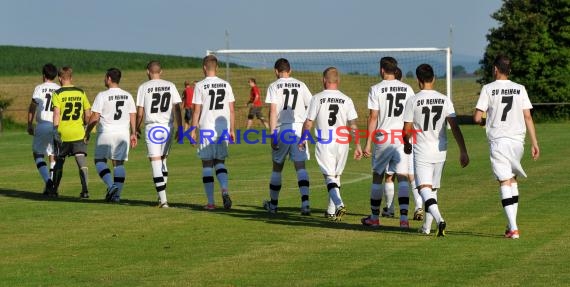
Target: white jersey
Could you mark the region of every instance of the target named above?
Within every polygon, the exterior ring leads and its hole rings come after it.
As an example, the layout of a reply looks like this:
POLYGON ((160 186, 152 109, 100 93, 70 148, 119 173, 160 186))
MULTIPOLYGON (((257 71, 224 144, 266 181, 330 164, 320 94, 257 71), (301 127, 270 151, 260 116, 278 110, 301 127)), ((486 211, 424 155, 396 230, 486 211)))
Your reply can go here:
POLYGON ((403 115, 407 100, 414 95, 413 89, 408 85, 398 80, 384 80, 379 83, 371 87, 368 96, 368 109, 378 111, 378 120, 376 129, 381 131, 376 136, 380 142, 392 143, 394 142, 401 143, 401 139, 396 141, 389 139, 383 139, 383 135, 397 135, 401 137, 401 132, 404 124, 403 115))
POLYGON ((54 91, 59 90, 60 86, 52 82, 45 82, 36 86, 33 93, 32 97, 32 101, 36 104, 36 122, 39 124, 53 123, 53 108, 51 100, 52 100, 52 95, 54 91))
POLYGON ((500 138, 509 138, 517 141, 524 142, 526 131, 523 110, 533 108, 524 86, 508 80, 498 80, 483 86, 475 109, 487 112, 486 127, 487 136, 490 141, 500 138))
POLYGON ((100 118, 97 130, 98 133, 109 132, 122 132, 129 133, 130 121, 130 113, 136 113, 135 103, 131 94, 119 88, 112 88, 99 93, 94 100, 91 110, 100 114, 100 118))
POLYGON ((171 82, 160 79, 153 80, 150 80, 140 85, 137 93, 136 106, 144 108, 145 118, 145 125, 152 124, 172 125, 174 120, 173 113, 173 105, 181 103, 181 98, 175 85, 171 82))
MULTIPOLYGON (((444 162, 446 158, 447 144, 447 136, 446 132, 447 122, 447 117, 455 117, 455 111, 450 98, 434 90, 422 90, 410 99, 408 101, 404 111, 404 122, 411 122, 415 131, 416 140, 413 149, 415 160, 430 163, 444 162)), ((409 140, 413 143, 413 137, 409 140)))
POLYGON ((230 84, 226 81, 217 77, 206 77, 205 79, 197 83, 196 84, 194 89, 193 104, 197 104, 202 105, 199 123, 200 130, 204 131, 213 132, 213 138, 217 138, 225 132, 229 136, 230 122, 230 109, 229 104, 235 102, 233 90, 230 84))
POLYGON ((269 85, 266 96, 265 102, 271 104, 276 104, 277 112, 277 128, 282 129, 284 125, 287 128, 295 127, 295 130, 299 131, 306 118, 306 110, 309 105, 312 94, 304 83, 292 77, 280 78, 269 85))
POLYGON ((353 102, 350 98, 338 90, 325 90, 312 97, 311 99, 307 113, 307 119, 316 122, 316 129, 315 134, 319 140, 323 140, 326 142, 330 139, 336 139, 343 136, 345 141, 350 133, 349 129, 343 131, 339 128, 348 126, 348 121, 357 119, 357 114, 353 102))

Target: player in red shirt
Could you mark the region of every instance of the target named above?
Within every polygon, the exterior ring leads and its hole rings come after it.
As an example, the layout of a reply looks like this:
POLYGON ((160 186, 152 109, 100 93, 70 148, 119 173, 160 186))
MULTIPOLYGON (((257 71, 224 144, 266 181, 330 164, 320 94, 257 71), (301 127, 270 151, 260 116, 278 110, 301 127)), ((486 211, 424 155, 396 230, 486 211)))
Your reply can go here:
POLYGON ((184 92, 183 90, 182 98, 184 105, 185 112, 184 117, 184 128, 186 131, 189 127, 192 120, 193 105, 192 103, 194 91, 194 86, 197 81, 194 81, 192 85, 191 86, 189 82, 187 79, 184 83, 185 87, 184 92))
POLYGON ((258 118, 262 122, 266 129, 269 129, 269 125, 265 120, 261 112, 262 106, 261 95, 258 87, 257 87, 255 78, 251 78, 247 81, 251 88, 250 93, 250 98, 248 104, 246 105, 250 107, 248 115, 247 128, 248 129, 252 127, 254 116, 258 118))

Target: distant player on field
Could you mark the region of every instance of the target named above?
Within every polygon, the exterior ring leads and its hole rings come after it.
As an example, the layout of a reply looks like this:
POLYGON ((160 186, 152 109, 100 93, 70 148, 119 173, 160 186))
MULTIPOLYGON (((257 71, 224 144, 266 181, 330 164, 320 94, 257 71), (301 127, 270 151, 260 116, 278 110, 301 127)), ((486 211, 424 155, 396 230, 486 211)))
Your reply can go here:
POLYGON ((115 68, 107 69, 104 82, 108 90, 99 93, 95 99, 92 108, 92 114, 86 129, 84 139, 88 143, 92 129, 98 124, 97 129, 97 135, 94 159, 97 172, 107 187, 105 201, 119 202, 126 176, 124 165, 124 161, 128 160, 129 145, 134 148, 137 144, 136 129, 136 107, 132 95, 118 87, 121 77, 121 71, 115 68), (108 159, 112 161, 113 168, 113 176, 112 176, 107 164, 108 159))
POLYGON ((43 83, 35 87, 29 107, 28 114, 28 126, 27 130, 28 134, 33 135, 33 144, 32 142, 33 157, 39 172, 45 184, 45 187, 43 192, 44 196, 50 196, 54 195, 53 188, 52 174, 55 161, 53 150, 53 111, 52 100, 53 92, 61 87, 57 84, 53 82, 58 72, 56 67, 53 64, 49 63, 44 65, 42 69, 43 79, 43 83), (49 171, 43 156, 48 156, 50 164, 49 171), (36 119, 36 128, 32 127, 34 118, 36 119))
POLYGON ((168 154, 171 146, 172 136, 178 134, 176 129, 173 126, 175 119, 178 128, 182 127, 181 111, 180 107, 181 99, 176 86, 171 82, 161 79, 162 70, 160 62, 156 61, 150 61, 147 65, 147 71, 148 81, 139 86, 136 99, 137 111, 137 131, 139 131, 144 118, 145 126, 145 132, 148 155, 151 164, 153 179, 158 197, 158 208, 169 208, 166 192, 168 174, 167 161, 168 154))
POLYGON ((72 72, 72 67, 64 67, 59 70, 58 74, 61 88, 55 91, 52 96, 54 135, 54 143, 56 147, 56 155, 57 157, 53 175, 54 189, 53 196, 57 198, 59 185, 62 177, 64 163, 67 156, 74 156, 79 169, 79 173, 82 189, 80 194, 80 198, 89 198, 88 185, 88 168, 86 164, 87 145, 84 141, 84 126, 91 115, 91 106, 85 92, 73 85, 72 72))
MULTIPOLYGON (((380 61, 380 73, 383 80, 370 88, 368 99, 369 116, 368 121, 368 136, 364 150, 364 156, 372 156, 372 164, 373 176, 370 196, 371 210, 371 215, 361 219, 362 225, 373 226, 379 226, 379 220, 383 189, 392 196, 388 201, 394 198, 394 183, 391 178, 395 173, 398 180, 398 200, 400 208, 400 227, 409 228, 408 216, 409 194, 408 173, 409 155, 405 155, 402 134, 404 108, 408 99, 414 95, 413 89, 408 85, 396 79, 395 74, 397 70, 397 61, 392 57, 383 57, 380 61), (382 183, 385 171, 390 176, 383 188, 382 183)), ((386 204, 390 206, 391 202, 386 204)))
POLYGON ((235 140, 235 112, 234 107, 235 99, 231 85, 226 81, 217 77, 218 60, 214 55, 209 55, 203 58, 203 70, 205 78, 196 84, 193 98, 194 112, 192 126, 199 128, 201 137, 196 137, 196 129, 192 130, 191 136, 199 146, 198 151, 198 155, 202 162, 202 178, 208 203, 205 207, 208 210, 216 209, 214 197, 214 179, 213 175, 214 169, 218 181, 220 185, 223 204, 225 209, 231 209, 232 203, 228 188, 228 171, 225 165, 225 160, 228 155, 228 146, 229 142, 235 140), (212 136, 210 137, 202 136, 207 134, 212 136))
POLYGON ((261 94, 259 89, 257 86, 255 78, 251 78, 247 81, 251 88, 250 91, 250 98, 247 104, 250 108, 248 114, 247 129, 250 129, 253 123, 254 117, 257 117, 262 123, 266 129, 269 129, 269 125, 265 120, 262 114, 262 107, 261 94))
POLYGON ((289 61, 283 58, 279 58, 274 65, 274 70, 277 80, 270 84, 267 90, 266 99, 266 103, 270 104, 270 129, 273 135, 272 148, 272 158, 273 164, 269 187, 269 192, 270 200, 264 202, 264 208, 270 213, 277 213, 279 195, 282 185, 282 172, 287 156, 293 161, 297 176, 299 189, 301 196, 301 215, 310 215, 309 186, 309 179, 308 174, 305 168, 305 162, 308 157, 308 148, 302 151, 298 149, 296 140, 284 142, 284 139, 294 135, 298 139, 300 138, 303 124, 306 118, 306 108, 308 107, 312 94, 303 82, 291 77, 292 70, 289 61))
POLYGON ((519 195, 517 176, 527 177, 520 162, 524 152, 524 142, 527 129, 531 142, 531 156, 536 161, 539 157, 540 153, 534 125, 530 110, 532 106, 524 86, 513 82, 508 79, 510 73, 511 63, 510 59, 502 54, 495 58, 494 65, 494 71, 495 81, 484 86, 481 91, 474 115, 475 123, 481 123, 483 113, 487 112, 486 127, 486 132, 490 147, 490 159, 493 172, 498 181, 501 200, 508 222, 507 229, 504 234, 506 238, 518 239, 520 235, 516 221, 519 195))
POLYGON ((191 123, 192 119, 193 103, 192 105, 193 100, 193 96, 195 85, 197 81, 195 81, 191 84, 187 79, 184 83, 185 88, 184 89, 182 96, 182 100, 184 103, 184 129, 187 130, 191 123))
POLYGON ((421 91, 408 100, 404 110, 405 152, 409 154, 412 150, 411 137, 416 138, 413 147, 416 182, 420 189, 420 193, 424 201, 427 214, 423 227, 419 230, 426 235, 430 233, 432 220, 435 218, 438 227, 436 236, 445 236, 446 223, 440 213, 437 200, 437 191, 440 187, 441 177, 446 158, 447 146, 446 122, 449 124, 460 151, 460 163, 462 167, 468 166, 469 160, 467 151, 461 131, 456 121, 454 108, 450 98, 434 90, 435 78, 433 68, 427 64, 420 64, 415 71, 421 91))
MULTIPOLYGON (((340 194, 341 183, 340 178, 343 172, 347 158, 349 149, 349 142, 343 143, 338 141, 348 141, 348 137, 343 139, 340 133, 352 134, 352 138, 356 138, 356 134, 358 130, 356 123, 357 115, 353 102, 350 98, 338 90, 340 82, 340 78, 338 70, 334 67, 328 67, 323 73, 323 81, 324 91, 315 95, 311 100, 308 108, 307 117, 303 127, 303 135, 309 134, 310 130, 313 126, 313 122, 316 123, 317 134, 319 138, 316 144, 315 156, 325 180, 330 200, 335 204, 335 214, 334 219, 339 222, 347 212, 346 208, 340 194)), ((360 159, 362 155, 361 145, 357 142, 355 146, 354 159, 360 159)), ((300 149, 306 148, 304 142, 297 147, 300 149)))

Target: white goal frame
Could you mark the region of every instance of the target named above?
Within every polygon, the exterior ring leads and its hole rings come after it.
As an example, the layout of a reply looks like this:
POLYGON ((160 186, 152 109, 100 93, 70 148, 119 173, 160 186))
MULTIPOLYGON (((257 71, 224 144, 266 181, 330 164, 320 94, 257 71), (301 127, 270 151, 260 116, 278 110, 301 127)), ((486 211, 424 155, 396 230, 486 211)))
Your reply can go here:
MULTIPOLYGON (((268 53, 347 53, 370 52, 380 52, 384 53, 389 52, 446 52, 446 92, 448 97, 452 98, 452 63, 451 50, 450 46, 445 48, 383 48, 361 49, 282 49, 233 49, 211 50, 206 51, 207 55, 213 54, 221 56, 225 55, 229 57, 232 54, 245 54, 268 53)), ((229 81, 229 67, 230 61, 226 60, 226 77, 229 81)))

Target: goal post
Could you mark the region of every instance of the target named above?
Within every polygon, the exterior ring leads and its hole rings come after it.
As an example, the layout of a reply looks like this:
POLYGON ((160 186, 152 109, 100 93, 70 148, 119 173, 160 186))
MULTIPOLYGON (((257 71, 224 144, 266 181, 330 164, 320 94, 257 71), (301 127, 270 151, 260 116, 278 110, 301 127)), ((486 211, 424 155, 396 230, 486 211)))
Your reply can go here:
MULTIPOLYGON (((390 56, 396 59, 403 75, 403 81, 409 84, 417 93, 419 89, 415 76, 415 70, 418 65, 425 63, 430 64, 434 69, 436 77, 436 89, 450 97, 452 96, 451 81, 452 77, 451 48, 380 48, 376 49, 296 49, 280 50, 258 49, 250 50, 238 49, 207 51, 207 55, 214 54, 220 62, 220 69, 225 69, 225 75, 220 70, 219 77, 225 77, 232 86, 236 95, 236 106, 240 107, 247 102, 249 93, 248 78, 255 78, 264 98, 267 86, 276 79, 273 67, 276 60, 280 58, 285 58, 289 60, 292 70, 292 76, 306 83, 311 92, 315 94, 323 90, 322 79, 322 73, 327 67, 334 66, 339 69, 341 76, 340 90, 352 98, 355 103, 361 121, 365 120, 367 113, 367 96, 370 87, 380 81, 379 70, 379 60, 383 57, 390 56)), ((236 115, 236 120, 240 121, 240 115, 236 115)))

